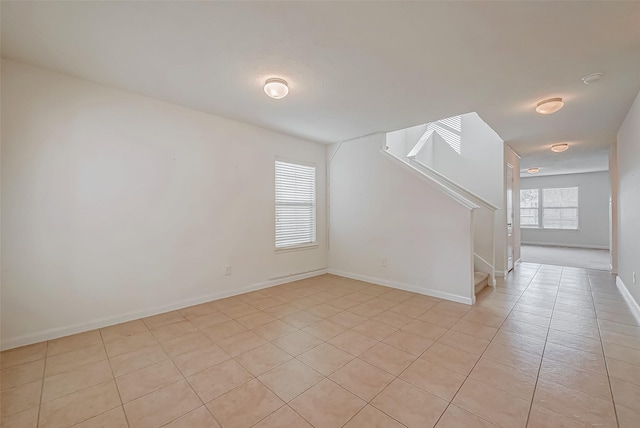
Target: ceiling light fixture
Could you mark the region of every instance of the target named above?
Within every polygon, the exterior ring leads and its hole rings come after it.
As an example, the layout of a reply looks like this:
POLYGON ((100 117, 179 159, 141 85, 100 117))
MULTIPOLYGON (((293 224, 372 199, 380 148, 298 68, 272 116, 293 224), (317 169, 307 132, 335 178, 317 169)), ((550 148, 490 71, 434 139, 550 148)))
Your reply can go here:
POLYGON ((562 98, 550 98, 539 102, 536 107, 536 112, 543 114, 551 114, 556 112, 561 109, 564 105, 562 98))
POLYGON ((563 152, 567 150, 568 150, 569 146, 567 143, 562 143, 558 144, 555 144, 551 146, 551 150, 556 153, 563 152))
POLYGON ((274 99, 281 99, 285 97, 289 92, 288 84, 285 80, 278 78, 270 78, 265 81, 264 92, 270 97, 274 99))
POLYGON ((533 174, 535 174, 539 172, 539 168, 535 167, 531 168, 528 168, 528 173, 533 174))
POLYGON ((603 77, 603 73, 593 73, 586 76, 585 76, 581 79, 583 83, 588 85, 597 81, 603 77))

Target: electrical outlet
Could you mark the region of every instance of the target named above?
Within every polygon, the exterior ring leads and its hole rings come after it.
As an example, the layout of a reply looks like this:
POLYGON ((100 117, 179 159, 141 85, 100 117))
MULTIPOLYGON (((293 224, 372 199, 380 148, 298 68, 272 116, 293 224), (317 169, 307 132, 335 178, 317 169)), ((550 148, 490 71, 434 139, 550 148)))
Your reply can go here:
POLYGON ((381 267, 386 268, 387 266, 387 260, 388 259, 384 258, 382 259, 381 260, 381 267))
POLYGON ((231 274, 231 265, 225 265, 225 276, 230 276, 231 274))
POLYGON ((637 283, 636 276, 636 272, 633 272, 632 276, 632 280, 633 284, 636 284, 637 283))

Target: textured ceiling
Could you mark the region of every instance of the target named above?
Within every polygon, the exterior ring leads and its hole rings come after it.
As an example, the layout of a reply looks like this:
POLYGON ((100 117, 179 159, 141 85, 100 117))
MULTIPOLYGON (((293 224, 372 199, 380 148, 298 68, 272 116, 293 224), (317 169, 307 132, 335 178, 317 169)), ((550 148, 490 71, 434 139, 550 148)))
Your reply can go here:
POLYGON ((178 104, 325 143, 341 141, 372 133, 399 129, 475 110, 527 162, 547 162, 550 168, 562 167, 561 157, 549 157, 548 146, 564 140, 573 146, 567 155, 590 162, 608 147, 640 87, 640 2, 6 2, 2 3, 2 56, 7 57, 178 104), (263 80, 276 75, 289 80, 291 89, 289 97, 275 102, 262 93, 263 80), (534 113, 538 100, 554 96, 564 97, 567 105, 559 112, 548 117, 534 113), (579 79, 592 72, 605 72, 604 79, 587 87, 579 79))

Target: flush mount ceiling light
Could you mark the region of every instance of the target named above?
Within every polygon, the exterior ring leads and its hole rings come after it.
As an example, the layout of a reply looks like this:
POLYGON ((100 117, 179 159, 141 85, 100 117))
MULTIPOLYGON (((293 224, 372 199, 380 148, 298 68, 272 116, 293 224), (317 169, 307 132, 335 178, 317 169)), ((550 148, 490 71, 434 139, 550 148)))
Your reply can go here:
POLYGON ((528 173, 533 174, 535 174, 539 172, 539 168, 535 167, 531 168, 528 168, 528 173))
POLYGON ((550 98, 539 102, 536 107, 536 112, 543 114, 551 114, 556 112, 561 109, 564 105, 562 98, 550 98))
POLYGON ((603 77, 603 73, 593 73, 586 76, 585 76, 581 79, 583 83, 588 85, 597 81, 603 77))
POLYGON ((285 80, 278 78, 270 78, 265 81, 264 92, 270 97, 274 99, 281 99, 285 97, 289 92, 288 84, 285 80))
POLYGON ((568 150, 569 146, 567 143, 561 143, 559 144, 555 144, 551 146, 551 150, 558 153, 561 152, 568 150))

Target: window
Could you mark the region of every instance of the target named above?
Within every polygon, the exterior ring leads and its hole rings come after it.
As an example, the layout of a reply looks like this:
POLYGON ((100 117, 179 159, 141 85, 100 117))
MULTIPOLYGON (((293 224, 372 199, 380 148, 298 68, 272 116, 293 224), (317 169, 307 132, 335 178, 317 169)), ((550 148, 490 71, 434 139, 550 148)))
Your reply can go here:
POLYGON ((542 197, 543 203, 543 212, 542 219, 544 228, 561 229, 567 229, 578 230, 578 187, 566 188, 543 189, 543 193, 542 197))
POLYGON ((316 220, 315 167, 311 166, 275 161, 275 240, 277 249, 281 249, 312 244, 316 243, 316 220))
POLYGON ((578 211, 578 187, 572 187, 568 188, 526 189, 520 191, 520 210, 521 226, 525 228, 535 228, 554 229, 577 230, 579 222, 578 211))
POLYGON ((539 216, 539 189, 525 189, 520 191, 520 219, 521 227, 540 227, 539 216))

